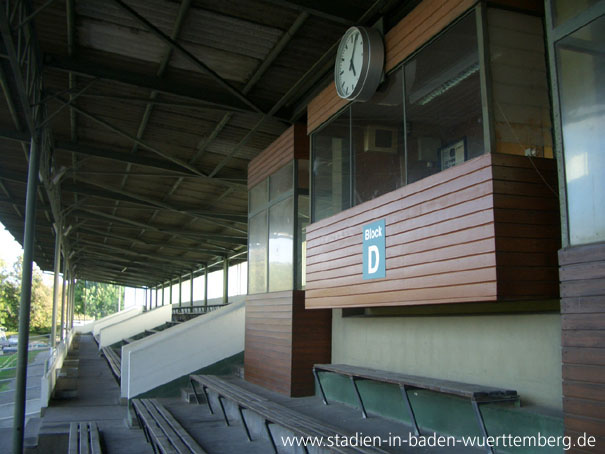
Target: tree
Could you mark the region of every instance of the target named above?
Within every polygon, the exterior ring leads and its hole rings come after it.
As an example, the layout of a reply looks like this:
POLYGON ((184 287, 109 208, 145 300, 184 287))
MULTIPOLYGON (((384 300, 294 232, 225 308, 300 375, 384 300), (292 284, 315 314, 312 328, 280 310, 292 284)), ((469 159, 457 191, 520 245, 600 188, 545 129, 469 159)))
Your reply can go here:
MULTIPOLYGON (((0 262, 0 323, 9 330, 17 331, 18 327, 21 288, 22 266, 22 257, 18 257, 10 270, 6 266, 5 262, 0 262)), ((52 289, 43 282, 42 273, 40 269, 34 265, 32 276, 32 291, 30 317, 30 329, 37 332, 48 331, 52 322, 52 289)))
POLYGON ((121 287, 111 284, 92 282, 88 281, 78 280, 75 286, 75 312, 82 315, 91 316, 97 319, 108 315, 117 312, 119 299, 123 299, 123 290, 121 287))
POLYGON ((0 324, 9 330, 13 331, 17 329, 20 298, 20 285, 12 279, 12 273, 6 268, 6 264, 0 260, 0 324))

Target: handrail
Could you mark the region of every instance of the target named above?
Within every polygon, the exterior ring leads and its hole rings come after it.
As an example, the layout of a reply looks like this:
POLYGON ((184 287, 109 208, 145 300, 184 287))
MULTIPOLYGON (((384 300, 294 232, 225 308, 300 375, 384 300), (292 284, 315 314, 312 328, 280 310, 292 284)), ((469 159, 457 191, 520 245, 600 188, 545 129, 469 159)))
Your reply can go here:
POLYGON ((194 306, 173 306, 172 311, 173 314, 176 315, 199 314, 197 315, 205 314, 212 311, 225 307, 229 305, 229 303, 225 304, 206 305, 194 306))

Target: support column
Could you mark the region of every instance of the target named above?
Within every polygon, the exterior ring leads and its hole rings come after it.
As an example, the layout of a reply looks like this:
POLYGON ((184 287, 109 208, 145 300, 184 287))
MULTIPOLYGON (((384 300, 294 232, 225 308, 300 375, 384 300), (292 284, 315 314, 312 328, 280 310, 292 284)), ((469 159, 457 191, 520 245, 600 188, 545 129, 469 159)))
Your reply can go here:
POLYGON ((206 265, 204 269, 204 274, 205 278, 204 283, 204 305, 207 306, 208 304, 208 266, 206 265))
POLYGON ((182 305, 182 276, 179 276, 179 307, 183 306, 182 305))
POLYGON ((169 283, 169 304, 172 305, 173 303, 173 289, 172 280, 170 280, 169 283))
POLYGON ((228 304, 228 259, 229 258, 225 257, 223 263, 223 304, 228 304))
POLYGON ((63 224, 59 221, 55 224, 56 230, 55 251, 54 266, 53 296, 51 331, 51 346, 53 349, 56 345, 56 336, 57 314, 57 308, 59 296, 59 278, 61 262, 61 256, 62 230, 61 225, 63 224))
POLYGON ((60 341, 62 342, 64 339, 65 317, 66 301, 67 272, 66 257, 64 253, 63 260, 63 266, 62 289, 61 312, 60 335, 60 341))
POLYGON ((14 406, 13 439, 13 452, 19 454, 23 452, 26 397, 26 386, 30 321, 31 298, 32 294, 32 275, 35 229, 37 191, 40 157, 40 136, 32 136, 30 146, 27 186, 24 234, 23 246, 24 250, 23 256, 19 319, 18 344, 14 406))
POLYGON ((71 275, 71 284, 70 288, 71 300, 70 323, 69 322, 70 330, 74 331, 73 330, 73 326, 75 309, 75 281, 76 283, 75 275, 73 272, 71 275))
POLYGON ((160 287, 156 287, 155 291, 156 295, 155 300, 155 306, 157 309, 158 305, 159 288, 160 287))
POLYGON ((190 305, 193 306, 194 300, 194 282, 193 284, 194 278, 194 273, 192 270, 190 273, 190 305))

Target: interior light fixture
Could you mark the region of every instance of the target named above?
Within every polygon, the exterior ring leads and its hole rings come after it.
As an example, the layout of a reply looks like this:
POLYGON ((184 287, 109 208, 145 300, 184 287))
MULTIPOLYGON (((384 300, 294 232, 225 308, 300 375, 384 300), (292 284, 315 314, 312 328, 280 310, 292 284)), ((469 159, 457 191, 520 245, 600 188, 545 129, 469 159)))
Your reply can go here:
POLYGON ((456 76, 454 78, 450 79, 439 86, 423 97, 418 101, 418 104, 423 106, 427 104, 434 99, 440 96, 459 84, 468 78, 479 70, 479 64, 475 63, 467 68, 456 76))

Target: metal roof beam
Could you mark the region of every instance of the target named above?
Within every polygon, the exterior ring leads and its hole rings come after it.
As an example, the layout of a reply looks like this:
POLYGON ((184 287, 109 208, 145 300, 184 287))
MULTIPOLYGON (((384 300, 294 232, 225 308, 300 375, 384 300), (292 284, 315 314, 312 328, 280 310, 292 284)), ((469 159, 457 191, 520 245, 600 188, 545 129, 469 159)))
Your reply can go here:
POLYGON ((146 27, 155 35, 174 49, 179 51, 183 56, 202 71, 207 74, 222 87, 255 112, 264 114, 263 110, 258 107, 245 95, 233 86, 176 41, 150 22, 127 4, 121 0, 112 0, 118 5, 146 27))
MULTIPOLYGON (((252 113, 258 112, 236 99, 223 93, 213 90, 202 90, 197 86, 170 78, 163 78, 141 74, 122 69, 117 69, 95 62, 52 54, 45 54, 45 67, 61 71, 69 72, 84 76, 97 78, 132 85, 166 94, 197 101, 200 103, 200 107, 217 110, 222 110, 231 112, 252 113)), ((276 119, 283 122, 290 123, 288 119, 274 115, 276 119)))
POLYGON ((135 238, 124 236, 114 233, 107 233, 100 230, 96 230, 88 227, 82 227, 79 229, 83 234, 98 235, 117 240, 127 241, 143 245, 149 247, 161 247, 185 252, 205 254, 224 254, 224 250, 214 249, 200 248, 196 245, 188 247, 170 244, 165 242, 159 243, 151 243, 147 241, 144 241, 139 238, 135 238))
POLYGON ((114 216, 106 213, 95 210, 91 210, 80 208, 76 210, 76 211, 100 217, 130 225, 146 229, 163 233, 174 234, 190 240, 197 241, 201 238, 242 245, 247 245, 247 237, 241 236, 226 235, 200 232, 178 229, 174 229, 163 227, 159 227, 147 224, 118 216, 114 216))
MULTIPOLYGON (((97 148, 96 146, 58 140, 55 143, 54 149, 60 151, 71 152, 106 159, 129 163, 187 175, 192 177, 201 178, 227 186, 242 190, 247 190, 247 186, 244 184, 233 182, 232 179, 216 178, 200 175, 173 162, 133 155, 133 154, 97 148)), ((0 138, 16 141, 22 143, 29 144, 30 136, 18 131, 4 128, 0 128, 0 138)))
MULTIPOLYGON (((153 208, 158 208, 213 222, 213 218, 227 220, 234 222, 247 223, 247 215, 243 214, 214 212, 199 210, 201 211, 176 206, 163 202, 159 202, 151 198, 124 190, 119 190, 106 185, 95 182, 88 184, 81 182, 75 184, 67 183, 62 183, 62 189, 71 192, 80 193, 103 198, 128 202, 153 208)), ((246 231, 233 227, 218 224, 224 227, 234 229, 241 233, 246 233, 246 231)))
POLYGON ((298 11, 303 11, 311 15, 329 20, 344 25, 352 25, 365 11, 364 9, 347 0, 331 0, 327 1, 323 0, 267 0, 271 3, 279 4, 281 6, 287 6, 298 11))

